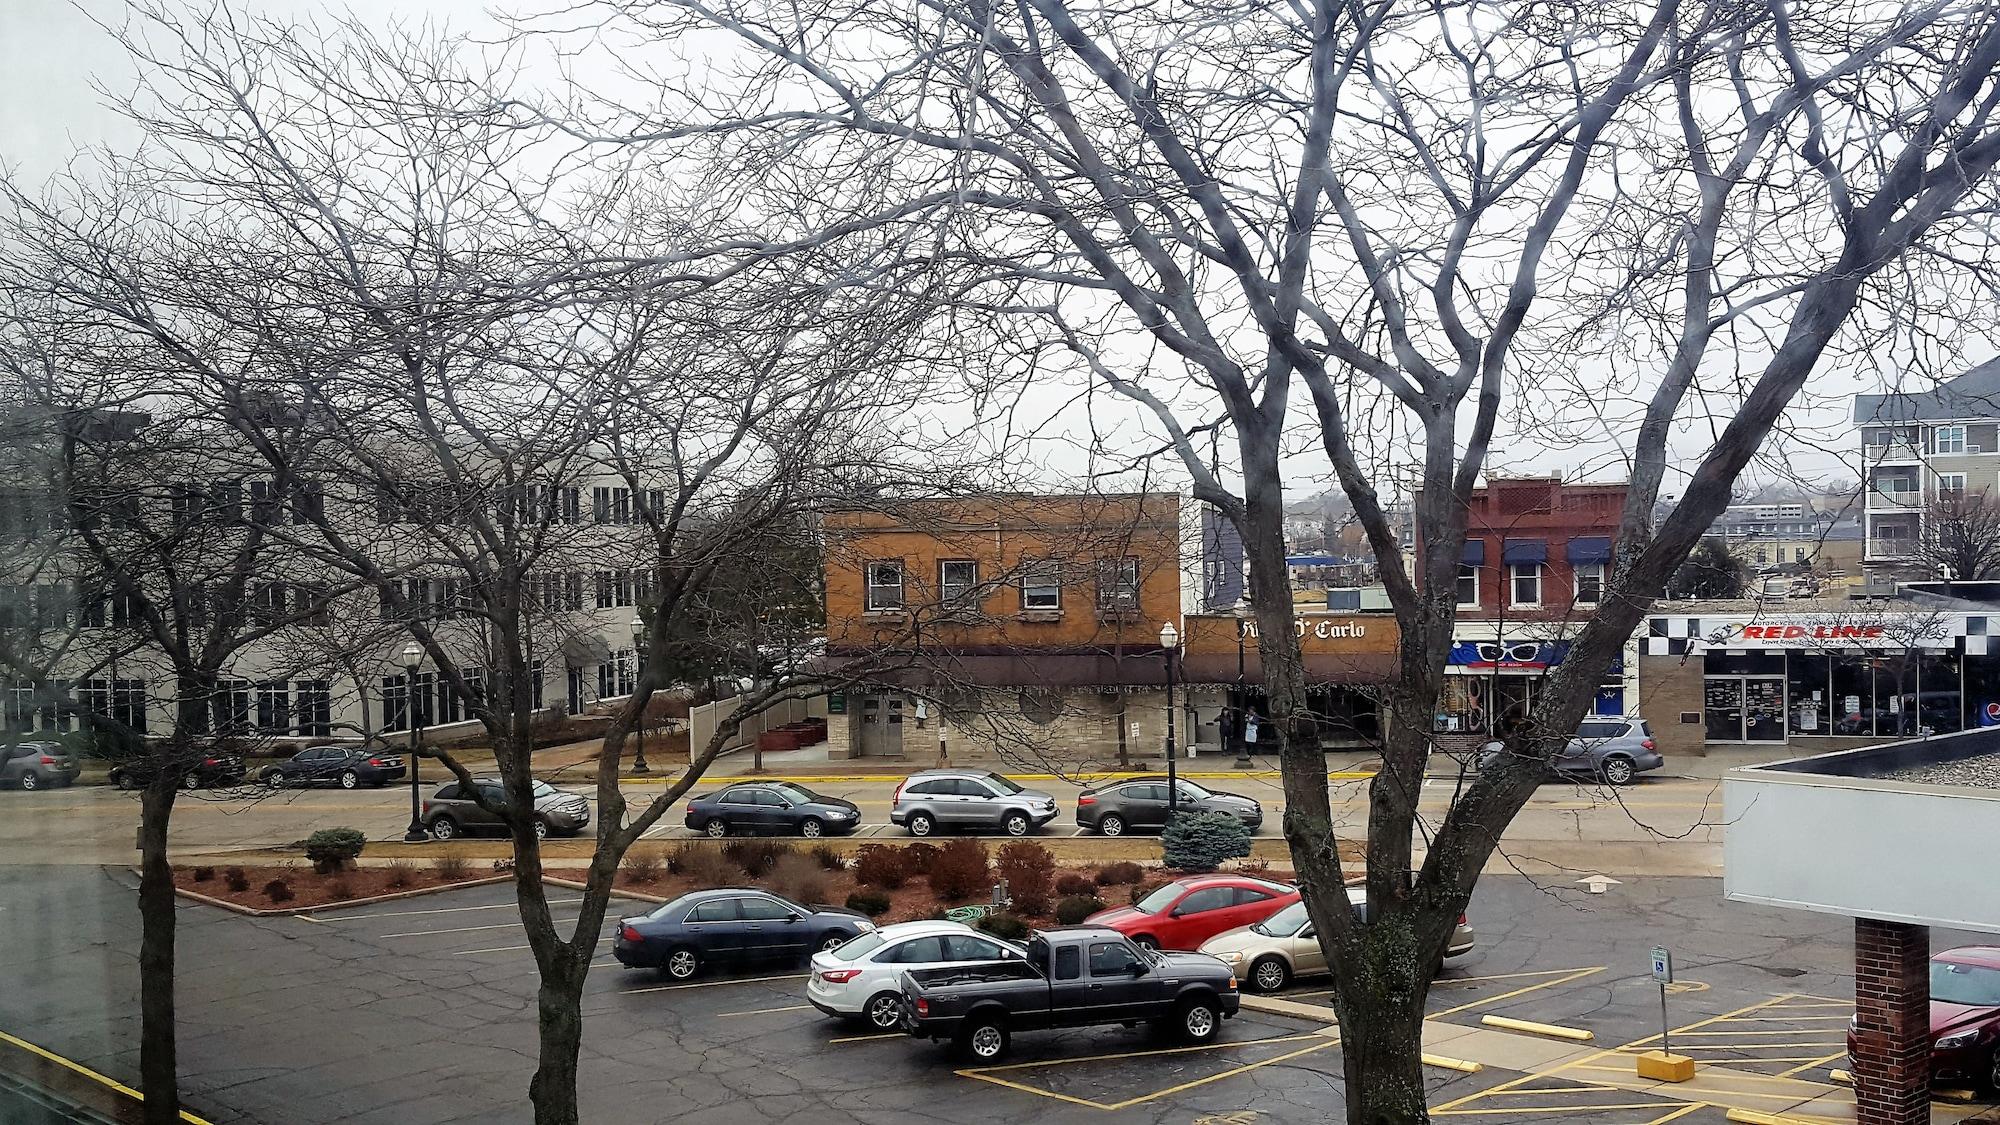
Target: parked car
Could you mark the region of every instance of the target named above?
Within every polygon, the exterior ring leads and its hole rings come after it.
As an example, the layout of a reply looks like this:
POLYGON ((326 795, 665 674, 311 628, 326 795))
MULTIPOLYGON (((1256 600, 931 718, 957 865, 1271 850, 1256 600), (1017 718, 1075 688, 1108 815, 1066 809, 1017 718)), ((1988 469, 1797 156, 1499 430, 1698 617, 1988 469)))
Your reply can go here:
MULTIPOLYGON (((1640 774, 1660 769, 1664 763, 1647 721, 1634 717, 1586 719, 1549 764, 1553 772, 1559 774, 1586 775, 1616 786, 1635 784, 1640 774)), ((1504 750, 1500 742, 1488 742, 1480 751, 1479 765, 1482 770, 1491 765, 1504 750)))
POLYGON ((806 994, 811 1005, 831 1016, 863 1020, 878 1030, 892 1030, 899 1026, 902 1011, 900 978, 903 971, 1023 959, 1022 948, 977 931, 959 922, 923 920, 885 926, 813 956, 806 994))
POLYGON ((966 769, 930 769, 912 775, 899 784, 892 800, 891 823, 906 827, 912 836, 929 836, 939 829, 996 829, 1010 836, 1024 836, 1055 818, 1057 811, 1056 799, 1046 792, 1025 788, 1005 776, 990 771, 966 769))
POLYGON ((297 785, 336 784, 343 789, 354 789, 361 786, 380 787, 402 778, 407 768, 399 755, 352 745, 330 744, 304 748, 286 761, 267 767, 259 773, 259 779, 265 785, 273 788, 297 785))
POLYGON ((1148 894, 1133 905, 1098 912, 1085 919, 1086 923, 1116 930, 1144 947, 1194 951, 1215 935, 1262 920, 1301 900, 1296 887, 1245 876, 1229 875, 1198 875, 1180 878, 1148 894))
POLYGON ((28 790, 70 785, 81 772, 81 763, 76 754, 57 742, 32 741, 0 747, 0 783, 28 790))
POLYGON ((787 782, 735 784, 714 794, 695 797, 687 804, 684 822, 689 829, 717 838, 733 834, 795 834, 810 838, 851 833, 858 824, 861 813, 853 801, 821 795, 799 785, 787 782))
MULTIPOLYGON (((2000 1091, 2000 946, 1975 946, 1950 949, 1933 955, 1930 966, 1930 993, 1931 1075, 1933 1083, 1971 1084, 1991 1092, 2000 1091)), ((1851 1018, 1846 1039, 1850 1059, 1854 1056, 1860 1031, 1857 1017, 1851 1018)))
MULTIPOLYGON (((506 833, 506 822, 480 804, 455 781, 439 787, 421 806, 422 822, 432 837, 441 841, 476 832, 506 833)), ((531 783, 535 812, 535 832, 538 838, 578 835, 590 824, 589 802, 583 797, 537 780, 531 783)), ((496 778, 475 779, 492 804, 501 804, 505 799, 503 784, 496 778)))
MULTIPOLYGON (((1129 829, 1163 829, 1169 814, 1169 779, 1159 776, 1134 778, 1098 788, 1085 789, 1077 798, 1076 817, 1079 826, 1110 836, 1119 836, 1129 829)), ((1209 790, 1185 779, 1179 779, 1176 805, 1179 809, 1230 813, 1238 817, 1253 832, 1262 825, 1262 808, 1255 799, 1236 794, 1209 790)))
MULTIPOLYGON (((239 754, 212 754, 187 767, 178 779, 180 787, 191 790, 206 787, 227 787, 242 784, 246 775, 245 762, 239 754)), ((118 789, 127 791, 143 788, 156 776, 162 764, 158 759, 144 756, 115 764, 109 771, 109 780, 118 789)))
POLYGON ((1088 925, 1039 931, 1028 942, 1024 959, 906 971, 902 976, 903 1028, 913 1037, 952 1041, 958 1050, 980 1063, 990 1063, 1006 1055, 1014 1031, 1113 1024, 1158 1023, 1196 1044, 1213 1040, 1223 1020, 1237 1014, 1241 999, 1234 976, 1220 961, 1195 953, 1166 953, 1138 947, 1113 930, 1088 925))
MULTIPOLYGON (((1327 973, 1329 968, 1306 911, 1304 902, 1295 902, 1260 922, 1219 934, 1203 943, 1198 951, 1221 959, 1238 973, 1246 987, 1254 991, 1271 992, 1279 990, 1296 978, 1327 973)), ((1459 957, 1473 950, 1477 936, 1462 914, 1446 948, 1445 958, 1459 957)), ((1365 917, 1367 900, 1365 887, 1348 888, 1348 896, 1357 913, 1365 917)))
POLYGON ((656 968, 670 980, 690 980, 706 967, 776 962, 795 963, 875 929, 874 924, 856 912, 829 907, 805 907, 758 889, 731 888, 690 892, 644 915, 620 919, 612 955, 628 968, 656 968))

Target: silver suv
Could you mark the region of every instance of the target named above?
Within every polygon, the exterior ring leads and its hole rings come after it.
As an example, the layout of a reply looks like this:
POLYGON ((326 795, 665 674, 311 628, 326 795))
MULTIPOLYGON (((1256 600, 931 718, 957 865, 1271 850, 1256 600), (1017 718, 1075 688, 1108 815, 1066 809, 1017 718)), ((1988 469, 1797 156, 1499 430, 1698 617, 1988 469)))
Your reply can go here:
POLYGON ((889 820, 906 827, 912 836, 925 837, 943 829, 998 829, 1010 836, 1023 836, 1052 820, 1056 814, 1056 799, 1048 793, 1025 788, 1006 777, 990 771, 969 769, 931 769, 907 777, 897 788, 889 820))
MULTIPOLYGON (((1586 718, 1550 764, 1554 773, 1587 775, 1615 786, 1631 785, 1637 781, 1639 774, 1660 769, 1664 761, 1646 721, 1638 718, 1613 717, 1609 718, 1586 718)), ((1491 765, 1503 750, 1497 741, 1482 746, 1479 762, 1481 770, 1491 765)))

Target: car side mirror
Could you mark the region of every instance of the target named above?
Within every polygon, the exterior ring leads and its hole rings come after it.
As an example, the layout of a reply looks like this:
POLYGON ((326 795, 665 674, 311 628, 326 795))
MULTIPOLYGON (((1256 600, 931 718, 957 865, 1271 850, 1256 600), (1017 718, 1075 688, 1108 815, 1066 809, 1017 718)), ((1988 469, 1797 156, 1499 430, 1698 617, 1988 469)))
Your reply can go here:
POLYGON ((1298 935, 1301 939, 1310 940, 1316 940, 1316 932, 1311 929, 1306 929, 1298 935))
POLYGON ((794 914, 789 914, 785 919, 786 923, 790 924, 802 921, 802 916, 794 914))
POLYGON ((1146 975, 1149 970, 1148 966, 1143 962, 1139 962, 1133 964, 1130 968, 1131 976, 1136 977, 1146 975))

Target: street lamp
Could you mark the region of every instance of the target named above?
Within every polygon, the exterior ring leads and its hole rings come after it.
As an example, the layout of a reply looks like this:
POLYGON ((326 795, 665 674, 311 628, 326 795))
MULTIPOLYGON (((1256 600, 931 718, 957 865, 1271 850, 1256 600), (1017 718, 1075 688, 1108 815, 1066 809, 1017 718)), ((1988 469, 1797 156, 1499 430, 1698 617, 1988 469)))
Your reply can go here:
POLYGON ((1246 619, 1243 612, 1247 605, 1247 599, 1240 599, 1236 605, 1236 636, 1238 663, 1236 682, 1236 706, 1233 727, 1234 736, 1237 742, 1237 755, 1234 764, 1235 768, 1248 770, 1253 767, 1247 735, 1247 695, 1245 667, 1245 645, 1246 619))
POLYGON ((1174 624, 1170 621, 1163 624, 1159 632, 1159 640, 1164 652, 1166 675, 1167 700, 1166 751, 1169 791, 1168 802, 1170 819, 1176 814, 1178 801, 1175 699, 1175 657, 1180 636, 1174 624))
MULTIPOLYGON (((761 773, 763 769, 763 753, 761 735, 752 740, 753 760, 753 773, 761 773)), ((752 678, 745 676, 732 681, 737 690, 739 699, 754 688, 755 682, 752 678)), ((741 730, 739 717, 739 734, 741 730)))
POLYGON ((417 706, 417 676, 424 657, 422 648, 413 641, 406 645, 401 654, 405 672, 405 708, 412 727, 410 743, 410 797, 411 819, 404 838, 406 842, 417 842, 427 838, 427 833, 422 823, 419 770, 422 727, 422 713, 417 706))
MULTIPOLYGON (((636 717, 637 727, 637 744, 632 772, 644 775, 650 771, 644 755, 644 736, 646 721, 645 709, 642 705, 636 717)), ((635 677, 638 673, 639 654, 644 651, 646 639, 646 625, 642 616, 636 614, 630 623, 634 645, 635 677)))

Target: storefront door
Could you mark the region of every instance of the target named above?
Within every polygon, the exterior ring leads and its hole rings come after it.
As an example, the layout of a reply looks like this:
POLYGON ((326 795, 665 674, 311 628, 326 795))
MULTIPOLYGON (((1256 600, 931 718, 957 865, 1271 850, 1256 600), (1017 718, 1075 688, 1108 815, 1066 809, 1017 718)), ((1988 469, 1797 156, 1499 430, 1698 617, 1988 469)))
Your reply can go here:
POLYGON ((1706 740, 1710 742, 1783 742, 1785 738, 1785 680, 1780 676, 1707 676, 1704 681, 1704 719, 1706 740))

